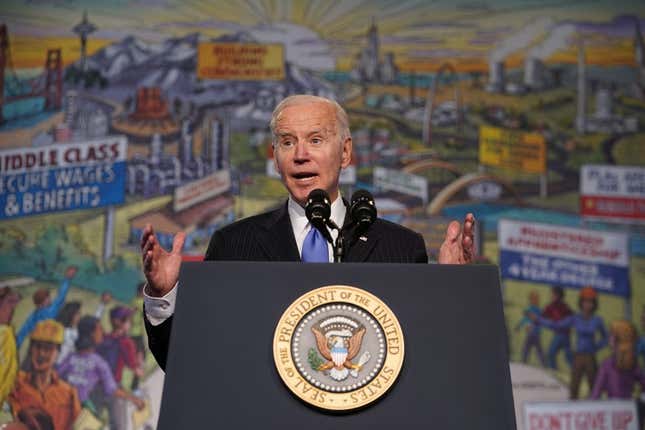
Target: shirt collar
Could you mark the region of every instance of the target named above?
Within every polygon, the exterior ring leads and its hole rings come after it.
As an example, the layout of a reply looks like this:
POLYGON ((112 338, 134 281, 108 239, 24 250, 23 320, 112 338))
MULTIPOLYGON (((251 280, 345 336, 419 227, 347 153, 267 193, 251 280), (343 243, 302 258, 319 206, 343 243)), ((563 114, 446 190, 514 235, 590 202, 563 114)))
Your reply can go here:
MULTIPOLYGON (((309 229, 309 222, 305 213, 305 209, 289 196, 288 203, 288 212, 294 233, 299 233, 309 229)), ((340 227, 342 227, 344 223, 346 212, 346 206, 339 192, 337 199, 331 204, 331 213, 330 217, 333 222, 340 227)))
MULTIPOLYGON (((23 383, 26 383, 34 387, 36 387, 32 379, 33 374, 29 372, 24 371, 20 370, 18 374, 18 380, 23 383)), ((55 370, 52 369, 50 377, 50 386, 58 384, 60 380, 59 376, 55 370)))

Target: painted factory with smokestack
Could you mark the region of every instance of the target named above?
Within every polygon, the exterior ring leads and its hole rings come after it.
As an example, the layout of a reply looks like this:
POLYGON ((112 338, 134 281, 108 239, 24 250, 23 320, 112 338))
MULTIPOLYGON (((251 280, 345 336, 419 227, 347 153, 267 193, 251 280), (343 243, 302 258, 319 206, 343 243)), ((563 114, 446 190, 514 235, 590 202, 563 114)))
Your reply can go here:
MULTIPOLYGON (((576 111, 574 125, 578 133, 636 133, 640 127, 637 117, 617 115, 614 111, 614 98, 619 91, 645 101, 645 45, 640 29, 640 23, 636 21, 635 28, 634 45, 635 73, 633 81, 628 84, 624 82, 611 82, 596 78, 592 89, 590 74, 587 63, 584 42, 579 40, 578 45, 577 64, 571 73, 575 73, 576 111), (594 113, 589 112, 591 97, 594 103, 594 113)), ((524 42, 524 46, 517 44, 509 47, 503 43, 491 55, 489 62, 489 77, 486 90, 492 93, 504 93, 516 95, 547 90, 561 85, 560 78, 550 70, 545 61, 558 50, 570 45, 577 28, 569 24, 553 28, 546 20, 543 24, 543 31, 548 34, 541 42, 529 50, 523 62, 523 70, 509 73, 506 69, 505 60, 512 54, 520 49, 528 47, 531 42, 530 38, 537 30, 537 25, 527 30, 523 37, 514 38, 524 42)))
POLYGON ((172 193, 176 187, 188 182, 196 180, 229 167, 229 145, 230 135, 228 122, 224 114, 209 113, 205 115, 201 130, 202 140, 201 155, 194 155, 194 131, 191 119, 184 119, 181 123, 181 133, 178 140, 176 156, 165 152, 163 138, 159 133, 155 133, 152 137, 149 144, 149 156, 137 155, 128 161, 127 178, 127 193, 148 196, 162 195, 172 193))

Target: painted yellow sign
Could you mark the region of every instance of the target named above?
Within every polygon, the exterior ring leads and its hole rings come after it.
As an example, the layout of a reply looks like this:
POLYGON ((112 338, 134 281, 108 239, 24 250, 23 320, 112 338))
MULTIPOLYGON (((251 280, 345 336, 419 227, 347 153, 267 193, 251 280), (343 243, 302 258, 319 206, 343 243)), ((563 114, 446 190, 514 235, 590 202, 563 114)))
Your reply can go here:
POLYGON ((198 49, 197 76, 203 79, 254 80, 281 80, 285 78, 284 55, 284 46, 279 44, 229 43, 200 43, 198 49))
POLYGON ((479 162, 484 165, 509 169, 515 171, 529 173, 546 173, 546 146, 544 137, 536 133, 525 133, 488 126, 481 126, 479 136, 479 162))

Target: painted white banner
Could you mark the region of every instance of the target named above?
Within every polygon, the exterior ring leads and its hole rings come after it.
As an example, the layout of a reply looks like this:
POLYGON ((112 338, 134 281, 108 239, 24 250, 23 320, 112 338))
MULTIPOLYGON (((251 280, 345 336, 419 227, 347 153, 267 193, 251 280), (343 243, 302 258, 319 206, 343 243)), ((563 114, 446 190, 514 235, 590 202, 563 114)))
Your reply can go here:
POLYGON ((634 401, 624 400, 608 400, 606 401, 578 401, 556 402, 530 402, 524 403, 524 430, 639 430, 638 417, 634 401))
POLYGON ((91 209, 124 203, 125 197, 125 189, 127 146, 127 140, 123 135, 98 139, 64 144, 59 143, 38 147, 19 148, 0 151, 0 219, 6 219, 71 210, 91 209))
POLYGON ((499 264, 502 278, 561 285, 576 288, 591 286, 602 292, 626 297, 630 296, 628 235, 620 233, 580 229, 554 225, 507 220, 500 220, 498 224, 498 236, 500 255, 499 264))
POLYGON ((580 178, 580 211, 583 216, 611 221, 645 223, 645 167, 628 166, 587 165, 582 167, 580 178))
POLYGON ((591 230, 537 223, 533 223, 502 219, 498 225, 498 238, 500 249, 525 253, 530 253, 613 265, 627 267, 629 262, 628 249, 628 235, 623 233, 591 230))
POLYGON ((123 136, 115 136, 93 140, 63 144, 59 143, 40 147, 29 147, 4 150, 0 151, 0 175, 6 175, 23 173, 48 169, 53 169, 80 165, 85 166, 108 163, 125 162, 127 154, 127 139, 123 136))
POLYGON ((400 170, 390 169, 376 166, 373 170, 373 185, 378 188, 385 190, 390 190, 421 198, 425 205, 428 200, 428 183, 425 177, 408 173, 400 170))
POLYGON ((220 170, 202 178, 184 185, 174 188, 173 210, 176 212, 221 194, 231 189, 231 178, 229 170, 220 170))
POLYGON ((581 169, 580 182, 580 188, 581 194, 586 195, 624 197, 634 197, 645 198, 645 167, 635 166, 588 165, 584 165, 581 169))

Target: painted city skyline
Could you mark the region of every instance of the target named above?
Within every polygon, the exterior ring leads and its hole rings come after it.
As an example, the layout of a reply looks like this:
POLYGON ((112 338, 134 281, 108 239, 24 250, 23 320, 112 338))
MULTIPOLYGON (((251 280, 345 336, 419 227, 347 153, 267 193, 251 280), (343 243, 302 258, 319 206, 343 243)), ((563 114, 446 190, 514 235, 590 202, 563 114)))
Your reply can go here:
POLYGON ((39 67, 42 63, 42 55, 38 51, 50 45, 62 48, 65 65, 77 60, 81 54, 78 39, 72 31, 85 10, 97 28, 88 39, 87 53, 92 54, 102 47, 119 41, 127 35, 151 45, 161 43, 166 37, 182 37, 195 32, 204 40, 242 32, 263 42, 286 43, 287 59, 298 59, 312 70, 327 71, 334 70, 349 71, 363 47, 365 36, 373 25, 378 25, 381 49, 394 55, 398 67, 403 71, 435 72, 443 61, 451 60, 459 71, 486 71, 489 60, 505 59, 510 67, 516 67, 528 56, 535 56, 550 63, 576 63, 576 40, 583 39, 588 46, 588 63, 593 64, 632 65, 635 29, 642 8, 631 2, 553 2, 549 4, 504 2, 482 2, 457 4, 434 2, 432 12, 418 12, 419 2, 345 2, 332 9, 324 2, 280 2, 274 7, 265 7, 264 2, 251 2, 233 7, 225 2, 126 2, 128 13, 124 14, 121 8, 104 8, 98 3, 86 2, 75 4, 39 4, 38 15, 21 6, 21 2, 11 1, 6 4, 3 18, 12 36, 10 40, 15 68, 39 67), (607 16, 607 10, 622 10, 619 14, 607 16), (581 11, 585 4, 594 5, 581 11))

